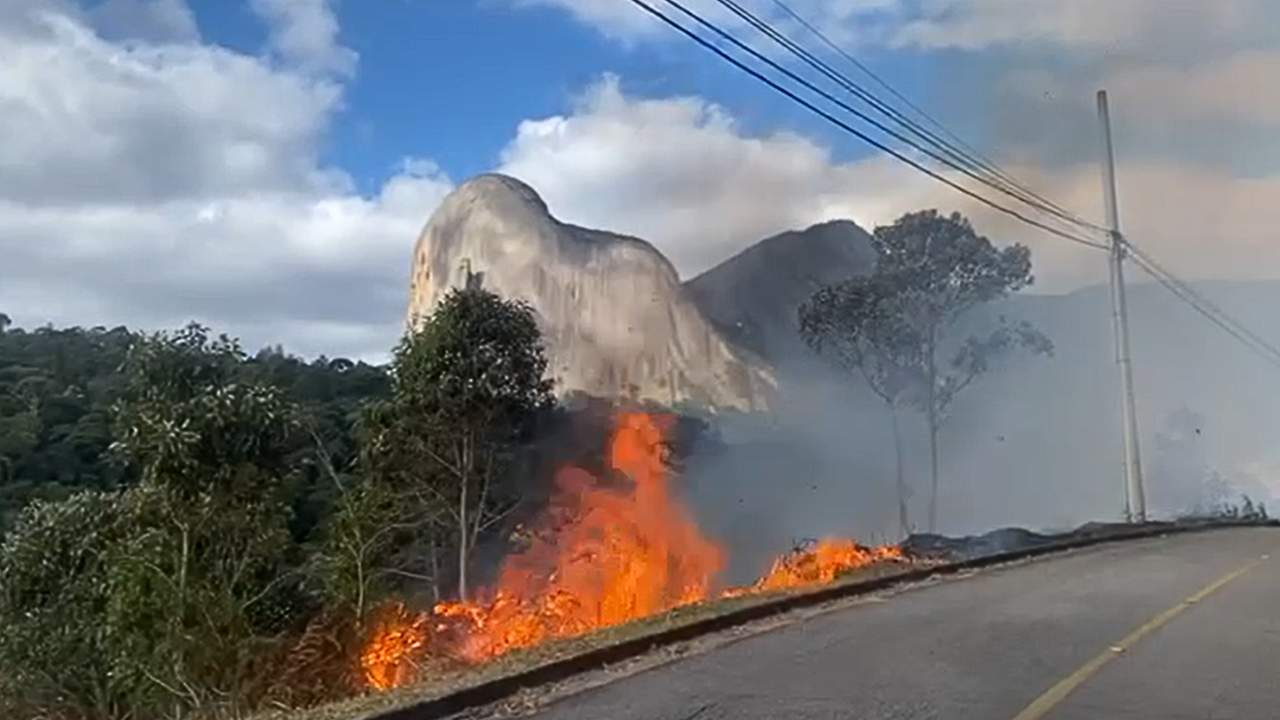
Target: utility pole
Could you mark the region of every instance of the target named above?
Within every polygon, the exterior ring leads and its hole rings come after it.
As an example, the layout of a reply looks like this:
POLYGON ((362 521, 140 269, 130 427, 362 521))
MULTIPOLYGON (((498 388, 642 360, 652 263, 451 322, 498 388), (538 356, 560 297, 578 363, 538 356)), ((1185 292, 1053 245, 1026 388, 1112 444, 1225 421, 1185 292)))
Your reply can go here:
POLYGON ((1116 191, 1114 157, 1107 93, 1101 89, 1097 94, 1098 115, 1100 120, 1103 161, 1103 189, 1107 219, 1111 239, 1110 276, 1114 339, 1117 363, 1121 374, 1122 396, 1121 400, 1124 448, 1124 471, 1126 494, 1126 517, 1129 522, 1146 522, 1146 511, 1133 384, 1126 296, 1123 271, 1123 261, 1126 253, 1124 240, 1120 228, 1116 191))

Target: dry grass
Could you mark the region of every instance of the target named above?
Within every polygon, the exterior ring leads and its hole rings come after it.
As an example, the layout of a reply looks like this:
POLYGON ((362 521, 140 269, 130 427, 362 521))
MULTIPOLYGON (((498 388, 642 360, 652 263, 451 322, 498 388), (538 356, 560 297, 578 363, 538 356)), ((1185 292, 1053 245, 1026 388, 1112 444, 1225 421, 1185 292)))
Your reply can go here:
POLYGON ((261 714, 256 720, 356 720, 375 717, 386 712, 443 697, 455 692, 608 646, 692 624, 712 617, 809 591, 900 574, 913 566, 897 563, 881 563, 856 570, 839 578, 835 584, 719 599, 680 607, 669 612, 575 637, 555 641, 511 652, 485 664, 436 673, 420 682, 383 692, 376 692, 311 708, 273 711, 261 714))

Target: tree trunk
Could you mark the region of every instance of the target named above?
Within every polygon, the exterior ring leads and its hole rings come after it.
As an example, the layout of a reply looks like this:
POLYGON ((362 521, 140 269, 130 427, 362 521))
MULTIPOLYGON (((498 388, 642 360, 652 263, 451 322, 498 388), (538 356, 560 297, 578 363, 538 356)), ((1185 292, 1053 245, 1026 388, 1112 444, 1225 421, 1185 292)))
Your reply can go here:
POLYGON ((438 529, 433 527, 431 531, 430 548, 431 575, 432 577, 431 586, 433 601, 433 605, 439 603, 441 599, 440 586, 440 573, 439 568, 438 545, 436 534, 438 529))
POLYGON ((467 601, 467 577, 468 555, 467 541, 468 537, 467 514, 467 488, 464 482, 460 493, 459 514, 460 518, 458 542, 458 600, 467 601))
POLYGON ((470 481, 470 449, 469 436, 464 436, 463 441, 461 469, 460 475, 458 544, 459 548, 458 587, 458 600, 465 602, 467 598, 468 540, 469 538, 468 493, 470 481))
POLYGON ((365 583, 364 560, 363 552, 358 551, 355 555, 355 559, 357 578, 357 592, 355 613, 358 626, 362 625, 364 617, 365 583))
POLYGON ((939 486, 939 465, 937 441, 938 427, 936 413, 936 409, 931 409, 929 415, 929 435, 931 475, 930 520, 930 532, 937 532, 937 509, 939 486))
MULTIPOLYGON (((484 469, 479 474, 479 495, 476 501, 473 516, 472 527, 470 533, 470 542, 472 547, 477 546, 485 518, 485 514, 488 503, 488 495, 491 481, 492 459, 492 449, 485 451, 484 469)), ((474 448, 472 454, 473 458, 475 454, 474 448)))
POLYGON ((185 606, 188 568, 190 553, 190 545, 189 528, 184 524, 179 525, 181 537, 181 545, 178 573, 178 618, 185 618, 185 606))
POLYGON ((929 436, 931 485, 929 512, 929 529, 931 533, 937 532, 937 511, 939 476, 939 468, 937 438, 939 423, 937 401, 937 374, 936 367, 934 334, 931 330, 927 352, 927 380, 928 384, 927 399, 927 417, 929 436))
POLYGON ((889 400, 888 405, 890 414, 895 452, 895 460, 896 490, 898 506, 899 534, 901 539, 907 538, 911 532, 906 495, 906 486, 904 472, 904 451, 898 417, 896 403, 889 400))

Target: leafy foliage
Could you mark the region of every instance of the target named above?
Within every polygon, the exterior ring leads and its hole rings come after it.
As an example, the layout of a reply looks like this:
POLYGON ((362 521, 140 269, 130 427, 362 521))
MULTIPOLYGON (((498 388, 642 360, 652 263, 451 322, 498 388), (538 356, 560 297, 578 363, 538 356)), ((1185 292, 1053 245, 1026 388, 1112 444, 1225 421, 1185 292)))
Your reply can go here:
POLYGON ((180 715, 195 708, 227 707, 232 713, 250 705, 261 689, 252 687, 253 669, 305 613, 294 566, 298 554, 288 529, 286 456, 295 410, 274 388, 235 382, 241 357, 235 344, 225 339, 210 340, 204 328, 191 326, 173 335, 157 335, 135 342, 124 366, 124 392, 114 411, 118 441, 110 447, 138 476, 139 482, 115 493, 84 492, 63 503, 38 503, 25 512, 0 553, 5 592, 0 622, 12 631, 0 649, 0 675, 21 678, 17 687, 4 689, 7 704, 56 703, 69 718, 180 715))
POLYGON ((0 564, 0 715, 64 719, 240 716, 265 702, 304 703, 354 691, 353 657, 367 610, 408 580, 435 579, 441 554, 458 552, 458 581, 464 583, 468 551, 511 503, 505 482, 515 453, 538 412, 552 403, 540 338, 530 309, 477 289, 450 294, 423 329, 401 342, 392 374, 366 364, 322 357, 308 364, 272 348, 248 357, 236 341, 194 324, 169 334, 139 335, 120 328, 22 331, 0 317, 0 501, 5 512, 0 564))
POLYGON ((909 489, 904 475, 904 451, 897 409, 905 394, 911 390, 916 379, 913 369, 919 366, 918 356, 921 346, 916 340, 916 331, 898 311, 896 278, 879 273, 821 288, 799 308, 800 332, 806 343, 814 350, 829 357, 846 372, 861 376, 873 392, 885 402, 890 417, 895 451, 895 489, 897 493, 899 532, 905 538, 912 530, 908 506, 909 489))
POLYGON ((117 371, 135 337, 124 328, 58 329, 47 327, 28 332, 6 324, 0 335, 0 534, 26 503, 36 499, 61 499, 82 488, 111 489, 131 479, 125 469, 103 461, 111 440, 110 407, 121 391, 121 378, 117 371))
POLYGON ((501 487, 519 441, 540 413, 552 406, 551 383, 543 377, 547 363, 533 312, 527 305, 499 297, 480 288, 450 291, 419 330, 407 334, 395 350, 392 366, 393 388, 391 399, 371 406, 366 416, 367 442, 364 458, 371 477, 386 484, 397 497, 416 499, 417 518, 439 517, 441 521, 416 534, 433 566, 423 570, 439 593, 438 553, 442 530, 455 536, 457 595, 466 597, 469 553, 482 535, 516 505, 515 493, 501 487))
POLYGON ((294 468, 291 530, 298 539, 310 533, 333 499, 332 486, 314 462, 314 432, 338 467, 349 467, 357 456, 355 426, 363 402, 387 395, 390 382, 384 370, 361 362, 321 357, 309 363, 275 350, 266 350, 247 358, 230 339, 195 335, 191 327, 174 334, 178 343, 167 358, 146 358, 130 351, 145 338, 124 328, 40 328, 30 332, 7 325, 0 333, 0 535, 12 523, 23 506, 36 499, 60 500, 81 489, 116 489, 137 481, 136 469, 111 460, 113 406, 130 390, 124 366, 149 364, 148 372, 170 385, 145 391, 153 395, 177 390, 215 371, 230 375, 238 381, 271 386, 299 407, 299 420, 308 431, 291 439, 285 462, 294 468), (168 372, 158 364, 169 363, 168 372))
POLYGON ((0 548, 0 616, 6 631, 0 634, 0 713, 7 717, 120 717, 131 700, 127 681, 112 672, 120 658, 115 629, 102 622, 111 604, 110 569, 117 559, 119 543, 131 534, 136 511, 116 493, 85 491, 59 502, 36 500, 24 512, 0 548))
POLYGON ((109 488, 73 491, 71 482, 47 501, 9 494, 27 507, 9 510, 14 522, 0 547, 0 670, 0 715, 63 718, 181 717, 194 711, 238 714, 262 701, 270 689, 271 668, 320 609, 326 595, 305 584, 311 528, 323 523, 330 504, 305 479, 316 472, 316 457, 351 464, 355 455, 354 422, 361 402, 387 390, 386 374, 367 365, 324 359, 308 364, 274 351, 247 358, 235 342, 194 324, 171 334, 140 336, 123 330, 7 331, 0 337, 4 399, 0 424, 31 429, 0 447, 8 470, 0 488, 40 487, 43 475, 28 476, 59 449, 64 435, 47 431, 51 418, 77 422, 93 416, 102 435, 89 456, 98 472, 111 472, 109 488), (90 396, 79 417, 60 418, 49 411, 49 398, 90 396), (93 363, 67 360, 89 347, 99 350, 93 363), (295 507, 314 513, 307 526, 295 522, 295 507))
POLYGON ((1011 324, 1004 318, 988 334, 952 339, 947 334, 957 321, 975 306, 996 300, 1033 284, 1029 249, 1019 244, 997 249, 986 237, 977 234, 969 221, 957 213, 947 216, 929 210, 906 214, 890 226, 875 228, 872 243, 878 258, 875 274, 878 313, 892 317, 889 330, 896 334, 900 348, 896 354, 911 376, 912 403, 941 423, 958 393, 990 368, 993 361, 1016 347, 1043 354, 1052 353, 1052 342, 1027 322, 1011 324))
POLYGON ((396 349, 392 367, 395 398, 421 411, 439 430, 461 425, 506 437, 518 431, 516 421, 551 403, 551 382, 543 378, 547 364, 539 331, 531 309, 522 302, 503 299, 481 288, 450 291, 418 331, 407 334, 396 349))
POLYGON ((899 312, 895 300, 898 289, 892 277, 876 274, 821 288, 799 308, 799 324, 802 337, 812 349, 829 357, 844 370, 861 376, 876 395, 888 403, 896 404, 914 380, 911 370, 919 364, 915 356, 921 347, 915 340, 916 331, 899 312))

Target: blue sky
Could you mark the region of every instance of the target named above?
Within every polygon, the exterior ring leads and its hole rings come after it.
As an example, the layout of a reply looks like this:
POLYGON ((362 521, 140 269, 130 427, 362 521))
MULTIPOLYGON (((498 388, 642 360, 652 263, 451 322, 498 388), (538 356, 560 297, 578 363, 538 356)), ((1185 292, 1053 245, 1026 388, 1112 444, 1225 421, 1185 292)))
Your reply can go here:
MULTIPOLYGON (((0 6, 0 223, 0 308, 22 325, 65 324, 173 327, 194 319, 242 337, 250 348, 278 342, 304 355, 384 356, 403 326, 410 253, 416 236, 442 198, 476 172, 501 171, 531 184, 559 219, 645 238, 689 278, 771 234, 839 217, 870 227, 922 206, 965 212, 997 242, 1025 242, 1034 250, 1038 292, 1064 292, 1105 278, 1098 257, 999 217, 828 127, 619 0, 2 0, 0 6)), ((1169 4, 1161 0, 789 0, 794 8, 1026 183, 1090 218, 1100 217, 1093 94, 1101 86, 1113 91, 1125 227, 1176 272, 1204 278, 1275 277, 1280 259, 1273 229, 1280 224, 1280 84, 1280 6, 1269 0, 1169 4)), ((743 0, 797 40, 809 39, 768 0, 743 0)), ((700 10, 713 11, 715 0, 687 0, 700 10)))
POLYGON ((603 39, 597 34, 569 20, 563 12, 545 8, 515 9, 500 5, 441 2, 390 2, 358 10, 347 4, 341 11, 345 40, 360 53, 366 67, 396 70, 365 72, 348 87, 349 109, 339 116, 329 151, 334 160, 352 171, 366 188, 376 186, 403 155, 432 157, 454 177, 465 177, 491 169, 520 120, 562 112, 570 96, 592 81, 600 69, 632 62, 635 55, 603 39))
MULTIPOLYGON (((346 86, 346 107, 336 115, 324 157, 351 172, 363 192, 375 192, 406 155, 432 158, 455 179, 494 169, 520 121, 564 112, 574 98, 606 72, 620 76, 625 91, 646 96, 697 95, 733 109, 748 133, 784 128, 800 131, 828 142, 839 158, 861 157, 871 149, 842 135, 803 110, 781 101, 770 91, 676 34, 657 43, 616 42, 558 7, 484 0, 387 0, 357 3, 349 0, 334 7, 341 29, 340 41, 359 54, 361 70, 346 86)), ((253 53, 266 42, 266 30, 246 5, 218 0, 202 0, 190 3, 206 40, 253 53)), ((912 52, 887 53, 871 48, 862 57, 909 97, 929 97, 929 70, 938 58, 912 52)))

